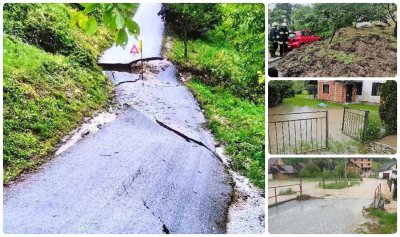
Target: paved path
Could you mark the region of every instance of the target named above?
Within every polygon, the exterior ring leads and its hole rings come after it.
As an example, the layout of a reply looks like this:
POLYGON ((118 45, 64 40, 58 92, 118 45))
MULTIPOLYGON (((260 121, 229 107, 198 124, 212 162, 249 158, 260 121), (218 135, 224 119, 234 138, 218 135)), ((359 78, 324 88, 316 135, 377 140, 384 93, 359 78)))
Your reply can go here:
MULTIPOLYGON (((4 233, 42 234, 47 233, 154 233, 225 233, 227 209, 231 198, 232 187, 229 183, 230 177, 224 170, 224 166, 214 153, 214 143, 210 132, 204 128, 205 119, 200 108, 188 89, 179 82, 175 75, 175 66, 162 60, 146 64, 145 80, 137 80, 139 75, 121 72, 106 72, 117 85, 117 102, 125 106, 113 122, 107 124, 97 132, 89 135, 42 167, 37 173, 27 175, 23 181, 16 183, 4 191, 4 233), (136 81, 120 84, 127 81, 136 81)), ((159 19, 153 16, 159 4, 141 4, 137 14, 146 17, 141 19, 159 19), (153 15, 142 14, 143 9, 151 9, 153 15)), ((160 39, 153 46, 159 50, 160 39)), ((149 44, 144 44, 144 51, 148 51, 149 44)), ((142 34, 146 32, 147 25, 142 30, 142 34)), ((141 35, 145 38, 150 35, 141 35)))

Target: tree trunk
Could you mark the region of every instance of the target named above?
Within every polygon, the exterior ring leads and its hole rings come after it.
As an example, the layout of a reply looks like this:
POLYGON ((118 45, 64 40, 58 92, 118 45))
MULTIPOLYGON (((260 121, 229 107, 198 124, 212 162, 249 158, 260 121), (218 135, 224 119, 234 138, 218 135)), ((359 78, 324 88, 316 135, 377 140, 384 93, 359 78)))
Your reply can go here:
POLYGON ((394 33, 394 37, 398 38, 397 37, 397 21, 395 22, 394 33))
POLYGON ((336 26, 332 34, 330 39, 329 43, 330 45, 336 33, 337 29, 337 28, 336 26))
POLYGON ((188 46, 187 31, 185 27, 184 32, 184 56, 186 60, 188 57, 188 46))

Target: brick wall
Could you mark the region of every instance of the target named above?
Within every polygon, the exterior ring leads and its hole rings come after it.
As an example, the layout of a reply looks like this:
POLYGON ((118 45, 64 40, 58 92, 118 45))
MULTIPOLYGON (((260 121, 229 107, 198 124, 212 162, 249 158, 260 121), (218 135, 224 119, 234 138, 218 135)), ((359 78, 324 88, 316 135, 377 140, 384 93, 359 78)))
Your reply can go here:
MULTIPOLYGON (((318 99, 326 101, 329 101, 339 103, 346 103, 346 92, 347 86, 343 83, 335 81, 318 81, 318 99), (325 85, 329 85, 329 93, 323 93, 323 86, 325 85)), ((352 91, 352 97, 351 102, 355 102, 356 100, 356 87, 354 84, 352 91)))

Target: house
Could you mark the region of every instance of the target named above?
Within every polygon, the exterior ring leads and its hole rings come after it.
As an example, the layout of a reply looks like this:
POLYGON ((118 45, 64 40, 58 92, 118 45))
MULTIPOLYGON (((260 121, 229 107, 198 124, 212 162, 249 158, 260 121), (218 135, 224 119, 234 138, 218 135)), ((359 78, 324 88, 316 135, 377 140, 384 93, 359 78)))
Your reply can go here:
POLYGON ((360 174, 361 176, 361 171, 362 173, 360 166, 351 159, 349 159, 348 161, 347 159, 346 168, 347 172, 351 172, 356 174, 360 174))
POLYGON ((368 172, 372 171, 372 164, 373 162, 371 158, 351 158, 350 160, 354 163, 359 167, 361 172, 364 173, 364 172, 368 172))
POLYGON ((386 80, 350 80, 352 81, 345 80, 334 80, 328 81, 322 80, 318 80, 318 99, 326 101, 334 102, 339 103, 379 103, 380 101, 379 91, 382 84, 386 82, 386 80))
POLYGON ((268 178, 271 179, 275 179, 282 180, 296 178, 298 174, 297 170, 293 167, 294 166, 284 164, 283 160, 280 158, 270 158, 268 161, 268 178))
POLYGON ((390 162, 384 164, 382 168, 378 171, 378 178, 381 179, 387 179, 392 175, 393 171, 396 171, 397 173, 397 160, 390 162))

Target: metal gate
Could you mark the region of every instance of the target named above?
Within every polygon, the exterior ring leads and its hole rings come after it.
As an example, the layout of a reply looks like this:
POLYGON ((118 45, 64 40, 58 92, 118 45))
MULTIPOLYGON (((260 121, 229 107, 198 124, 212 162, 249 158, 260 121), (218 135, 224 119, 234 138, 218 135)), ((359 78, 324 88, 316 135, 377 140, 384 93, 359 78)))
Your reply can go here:
POLYGON ((269 154, 300 154, 324 149, 328 147, 328 111, 314 111, 310 112, 300 112, 268 115, 268 132, 269 154))
POLYGON ((366 138, 367 133, 368 129, 368 123, 369 111, 364 110, 345 107, 344 106, 342 125, 342 129, 343 133, 355 139, 360 141, 364 141, 366 138))

